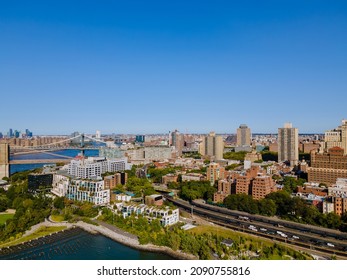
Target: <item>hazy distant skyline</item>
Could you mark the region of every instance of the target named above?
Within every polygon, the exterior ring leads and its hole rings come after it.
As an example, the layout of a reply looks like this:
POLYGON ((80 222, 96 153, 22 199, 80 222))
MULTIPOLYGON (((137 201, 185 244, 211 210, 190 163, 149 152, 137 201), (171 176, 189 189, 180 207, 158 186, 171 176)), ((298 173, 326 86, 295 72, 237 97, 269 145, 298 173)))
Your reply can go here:
POLYGON ((207 133, 212 130, 221 133, 235 133, 238 126, 244 123, 250 127, 253 133, 275 133, 286 122, 290 122, 299 129, 299 133, 320 133, 338 126, 343 118, 347 118, 347 1, 220 1, 63 1, 34 1, 1 1, 0 7, 0 130, 4 135, 10 128, 22 130, 28 128, 36 134, 67 134, 76 131, 92 133, 99 129, 103 133, 166 133, 175 129, 185 133, 207 133))

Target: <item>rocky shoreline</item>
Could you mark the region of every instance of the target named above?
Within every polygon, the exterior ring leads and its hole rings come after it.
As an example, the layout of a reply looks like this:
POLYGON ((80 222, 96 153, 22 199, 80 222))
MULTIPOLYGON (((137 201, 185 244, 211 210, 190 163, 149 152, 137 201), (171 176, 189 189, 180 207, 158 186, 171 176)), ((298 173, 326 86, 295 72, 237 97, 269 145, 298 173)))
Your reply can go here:
POLYGON ((198 259, 196 256, 179 251, 175 251, 168 247, 161 246, 157 246, 152 244, 148 244, 144 245, 140 244, 136 236, 123 231, 111 225, 107 227, 103 224, 99 224, 99 226, 88 224, 84 222, 77 222, 75 225, 92 234, 98 233, 103 235, 117 242, 129 247, 139 250, 150 252, 161 253, 166 254, 174 258, 182 260, 194 260, 198 259))

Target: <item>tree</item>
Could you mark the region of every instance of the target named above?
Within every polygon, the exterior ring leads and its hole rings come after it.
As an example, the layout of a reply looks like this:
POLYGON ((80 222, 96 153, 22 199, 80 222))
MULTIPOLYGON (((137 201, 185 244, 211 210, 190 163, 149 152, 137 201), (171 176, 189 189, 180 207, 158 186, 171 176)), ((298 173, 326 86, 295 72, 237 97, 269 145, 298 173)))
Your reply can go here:
POLYGON ((232 164, 227 166, 226 165, 225 170, 230 171, 228 170, 233 170, 237 167, 241 165, 239 164, 232 164))
POLYGON ((316 222, 321 214, 318 209, 314 206, 308 206, 303 209, 303 211, 302 220, 307 223, 310 224, 316 224, 316 222))
POLYGON ((307 206, 306 202, 301 198, 299 197, 296 197, 292 198, 292 207, 291 211, 292 215, 294 215, 298 217, 303 217, 305 214, 305 209, 307 206))
POLYGON ((65 206, 65 198, 63 197, 56 197, 53 202, 53 206, 58 209, 63 209, 65 206))
POLYGON ((175 249, 175 251, 179 249, 181 243, 181 239, 180 235, 175 232, 172 231, 168 233, 168 239, 169 247, 171 247, 174 251, 175 249))
POLYGON ((274 216, 276 213, 277 208, 276 204, 273 200, 269 199, 262 199, 258 201, 258 205, 259 213, 262 215, 270 216, 274 216))
POLYGON ((0 196, 0 212, 2 212, 6 210, 8 208, 10 200, 9 202, 9 199, 5 196, 0 196))
POLYGON ((244 194, 235 194, 231 195, 230 195, 224 199, 224 205, 228 208, 232 210, 237 210, 246 212, 254 214, 258 214, 259 212, 258 205, 257 201, 253 199, 250 195, 244 194))
POLYGON ((184 182, 180 183, 181 189, 180 196, 182 199, 189 200, 193 200, 197 199, 202 198, 206 200, 211 199, 213 196, 214 192, 216 192, 216 188, 213 186, 211 186, 209 181, 187 181, 189 182, 184 182))
POLYGON ((162 178, 163 176, 171 173, 171 174, 175 174, 177 169, 182 169, 180 168, 175 167, 170 167, 162 169, 158 169, 154 167, 150 167, 148 170, 148 172, 149 176, 152 181, 152 182, 156 183, 160 183, 162 182, 162 178))
POLYGON ((298 179, 297 179, 293 177, 286 176, 283 180, 284 190, 291 194, 291 193, 295 192, 298 186, 303 186, 303 185, 305 182, 305 180, 300 178, 298 179))
POLYGON ((155 191, 151 183, 145 178, 141 178, 131 177, 133 178, 129 178, 126 185, 126 188, 130 191, 134 192, 137 197, 139 197, 145 195, 150 195, 155 193, 155 191))
POLYGON ((261 151, 263 161, 276 161, 277 163, 278 159, 278 154, 277 152, 263 151, 262 153, 261 151))
POLYGON ((279 175, 275 174, 272 176, 272 179, 276 181, 276 182, 282 179, 283 178, 279 175))
POLYGON ((136 170, 137 166, 135 165, 133 165, 131 169, 132 170, 128 170, 124 171, 128 174, 128 178, 135 177, 136 175, 136 170))
POLYGON ((293 203, 289 193, 288 193, 284 191, 277 191, 279 192, 274 192, 267 195, 265 199, 270 199, 274 201, 277 207, 276 214, 276 215, 285 216, 292 213, 293 207, 293 203))
POLYGON ((333 213, 329 213, 325 215, 326 221, 326 223, 327 227, 335 229, 338 229, 341 225, 341 219, 337 214, 333 213))
POLYGON ((25 209, 30 208, 34 207, 33 206, 33 200, 29 199, 25 199, 22 204, 23 204, 23 206, 25 209))
POLYGON ((239 152, 228 152, 223 154, 223 158, 225 159, 236 160, 243 161, 245 157, 245 155, 248 153, 245 151, 241 151, 239 152))
POLYGON ((347 212, 344 212, 341 217, 342 222, 347 223, 347 212))

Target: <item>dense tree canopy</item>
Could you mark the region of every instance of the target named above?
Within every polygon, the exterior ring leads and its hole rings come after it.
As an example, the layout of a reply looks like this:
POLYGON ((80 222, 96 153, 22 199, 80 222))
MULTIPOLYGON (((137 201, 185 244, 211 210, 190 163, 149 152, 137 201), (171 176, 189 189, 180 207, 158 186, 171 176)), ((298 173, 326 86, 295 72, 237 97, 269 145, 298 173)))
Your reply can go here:
POLYGON ((177 170, 182 169, 180 168, 175 167, 171 167, 160 169, 156 168, 153 166, 147 169, 149 170, 147 171, 150 179, 151 179, 153 183, 160 183, 162 182, 162 178, 163 176, 171 173, 171 174, 175 174, 177 170))
POLYGON ((211 186, 209 181, 189 181, 187 182, 183 182, 179 184, 181 189, 180 193, 180 197, 183 199, 187 200, 202 199, 209 200, 213 198, 213 194, 216 192, 216 188, 213 186, 211 186))
POLYGON ((343 219, 346 219, 346 215, 341 217, 333 213, 323 214, 315 206, 307 204, 306 201, 299 197, 291 197, 289 193, 285 191, 279 191, 267 195, 266 198, 259 200, 254 200, 251 196, 244 194, 231 195, 226 198, 223 203, 225 207, 234 210, 244 211, 253 214, 259 214, 269 216, 277 216, 285 219, 314 225, 318 225, 330 228, 343 230, 346 231, 347 229, 346 225, 343 223, 343 219))
POLYGON ((223 158, 225 159, 236 160, 243 161, 245 157, 245 155, 249 152, 243 151, 239 151, 241 152, 230 152, 224 153, 223 158))
POLYGON ((136 196, 150 195, 155 193, 155 191, 151 183, 145 178, 140 178, 132 177, 128 179, 126 186, 127 190, 128 190, 135 193, 136 196))

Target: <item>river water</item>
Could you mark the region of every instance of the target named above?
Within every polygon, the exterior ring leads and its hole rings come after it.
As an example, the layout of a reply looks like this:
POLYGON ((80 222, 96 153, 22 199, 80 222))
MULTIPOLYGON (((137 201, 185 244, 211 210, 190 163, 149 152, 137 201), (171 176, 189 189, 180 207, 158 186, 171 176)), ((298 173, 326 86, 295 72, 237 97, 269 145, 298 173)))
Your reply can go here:
POLYGON ((141 251, 125 246, 106 237, 100 234, 94 235, 77 228, 75 229, 69 230, 41 238, 40 239, 7 249, 0 250, 0 260, 170 260, 174 258, 167 255, 156 253, 141 251))

